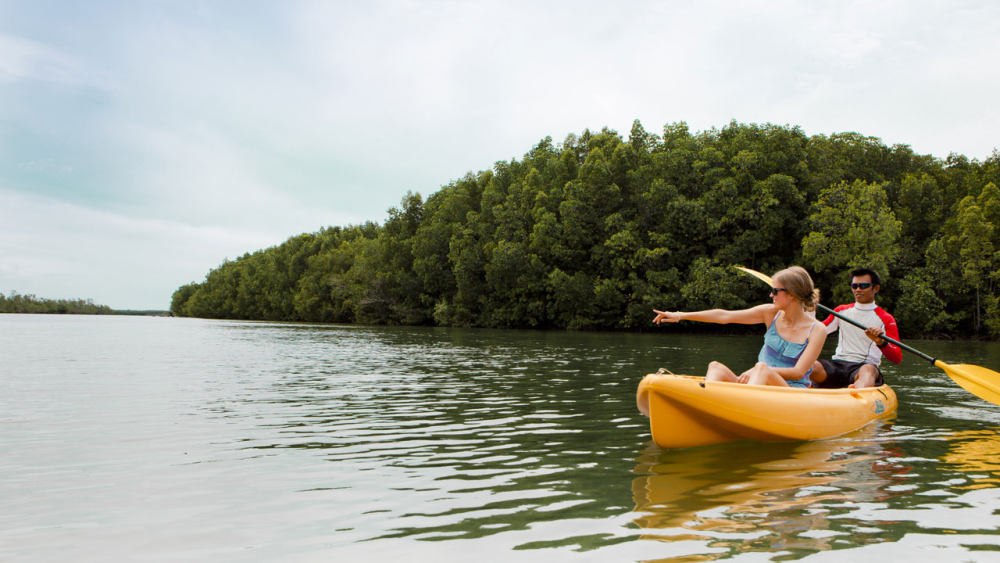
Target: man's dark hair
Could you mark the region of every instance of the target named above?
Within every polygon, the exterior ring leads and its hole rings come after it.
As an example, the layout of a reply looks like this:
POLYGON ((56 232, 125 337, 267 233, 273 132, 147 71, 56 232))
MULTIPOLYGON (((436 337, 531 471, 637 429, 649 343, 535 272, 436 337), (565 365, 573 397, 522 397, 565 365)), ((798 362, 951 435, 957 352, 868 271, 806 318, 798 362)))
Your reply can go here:
POLYGON ((850 274, 852 279, 860 276, 869 275, 872 281, 873 285, 881 286, 879 275, 873 270, 869 268, 859 268, 852 270, 850 274))

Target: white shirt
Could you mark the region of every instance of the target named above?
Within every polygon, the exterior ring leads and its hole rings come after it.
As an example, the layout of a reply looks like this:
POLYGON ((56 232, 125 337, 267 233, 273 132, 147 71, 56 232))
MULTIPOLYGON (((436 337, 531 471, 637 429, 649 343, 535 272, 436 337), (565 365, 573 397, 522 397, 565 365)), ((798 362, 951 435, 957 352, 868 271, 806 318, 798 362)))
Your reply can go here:
MULTIPOLYGON (((877 346, 865 333, 862 329, 848 323, 841 323, 839 318, 834 317, 831 323, 825 326, 828 334, 840 330, 838 342, 833 359, 859 363, 869 363, 879 367, 883 353, 877 346)), ((873 302, 867 304, 855 303, 851 306, 842 309, 838 307, 838 313, 857 322, 866 327, 879 327, 885 330, 885 326, 882 320, 876 312, 877 305, 873 302)))

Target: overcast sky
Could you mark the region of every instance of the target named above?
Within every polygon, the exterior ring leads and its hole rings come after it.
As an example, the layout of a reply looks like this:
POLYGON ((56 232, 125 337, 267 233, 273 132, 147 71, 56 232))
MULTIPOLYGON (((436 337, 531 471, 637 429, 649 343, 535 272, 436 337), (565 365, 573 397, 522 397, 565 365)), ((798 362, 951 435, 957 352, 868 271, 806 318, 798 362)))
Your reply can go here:
POLYGON ((894 1, 537 2, 457 0, 391 1, 102 1, 0 0, 0 292, 32 293, 45 298, 89 298, 117 309, 167 309, 172 292, 223 262, 322 227, 382 220, 408 189, 427 195, 471 171, 490 169, 495 161, 519 158, 541 139, 609 127, 627 136, 634 118, 655 134, 666 124, 685 120, 693 131, 722 127, 731 121, 799 125, 809 135, 854 131, 942 158, 953 152, 984 161, 1000 143, 1000 3, 989 1, 894 1))

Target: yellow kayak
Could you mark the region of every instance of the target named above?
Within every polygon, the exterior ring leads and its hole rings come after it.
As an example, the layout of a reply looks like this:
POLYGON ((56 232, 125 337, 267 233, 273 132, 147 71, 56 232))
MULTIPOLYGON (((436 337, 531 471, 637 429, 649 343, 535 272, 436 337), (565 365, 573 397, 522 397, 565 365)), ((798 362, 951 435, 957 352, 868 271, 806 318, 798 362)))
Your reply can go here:
POLYGON ((650 427, 654 443, 663 448, 681 448, 713 444, 743 439, 766 441, 814 440, 834 437, 860 428, 875 420, 894 415, 898 405, 894 391, 887 384, 874 388, 852 389, 809 389, 706 381, 700 377, 658 373, 646 375, 638 385, 637 406, 650 420, 650 427))

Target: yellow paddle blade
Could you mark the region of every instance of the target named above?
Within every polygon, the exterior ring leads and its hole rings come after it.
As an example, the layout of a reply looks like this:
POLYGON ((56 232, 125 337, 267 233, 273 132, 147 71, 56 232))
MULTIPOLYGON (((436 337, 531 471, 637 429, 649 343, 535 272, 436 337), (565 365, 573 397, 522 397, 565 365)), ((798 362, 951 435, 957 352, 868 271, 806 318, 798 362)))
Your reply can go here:
POLYGON ((733 266, 737 269, 756 277, 760 279, 769 285, 773 287, 773 282, 771 277, 767 275, 757 271, 747 268, 740 266, 733 266))
POLYGON ((1000 373, 980 366, 965 364, 950 365, 936 359, 934 365, 940 368, 965 390, 991 403, 1000 404, 1000 373))

